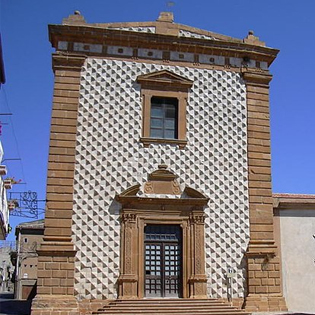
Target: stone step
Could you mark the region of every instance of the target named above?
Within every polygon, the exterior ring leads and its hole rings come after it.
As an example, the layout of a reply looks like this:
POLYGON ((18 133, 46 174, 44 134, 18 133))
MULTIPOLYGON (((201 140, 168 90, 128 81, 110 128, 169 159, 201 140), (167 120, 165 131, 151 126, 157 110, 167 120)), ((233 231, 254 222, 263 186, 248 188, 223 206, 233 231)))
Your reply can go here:
MULTIPOLYGON (((144 305, 138 306, 135 308, 140 309, 179 309, 177 308, 185 309, 189 309, 193 307, 195 309, 231 309, 230 307, 223 305, 215 305, 211 306, 207 305, 197 305, 193 306, 184 304, 180 306, 168 305, 162 305, 155 304, 148 306, 149 305, 144 305)), ((129 305, 108 305, 110 306, 106 306, 101 310, 109 309, 107 308, 114 309, 124 310, 127 309, 133 309, 136 307, 135 306, 129 305)))
POLYGON ((195 315, 193 314, 202 315, 249 315, 250 313, 238 309, 232 306, 228 303, 223 302, 216 299, 210 299, 204 300, 198 299, 145 299, 141 300, 118 300, 112 301, 92 314, 97 315, 109 315, 120 314, 125 315, 148 314, 168 315, 172 314, 181 315, 195 315))
POLYGON ((187 303, 191 304, 206 303, 215 303, 228 304, 216 299, 183 299, 179 298, 173 299, 166 299, 150 298, 152 299, 146 298, 148 299, 136 300, 115 300, 110 303, 130 304, 151 304, 152 302, 166 304, 174 304, 179 303, 177 304, 187 303))
POLYGON ((181 310, 171 311, 167 310, 161 311, 162 310, 157 311, 149 310, 139 310, 123 311, 115 310, 111 311, 111 310, 99 312, 93 312, 93 314, 108 315, 122 314, 125 315, 147 314, 170 315, 170 314, 183 315, 195 315, 193 314, 202 315, 249 315, 250 313, 243 312, 239 310, 238 311, 228 310, 222 311, 224 310, 196 310, 192 308, 193 309, 185 310, 181 310))
POLYGON ((209 299, 194 299, 174 298, 168 298, 170 299, 164 298, 143 298, 145 299, 129 300, 122 300, 118 299, 116 300, 112 300, 112 302, 123 303, 137 303, 141 304, 146 303, 151 303, 152 301, 156 302, 167 303, 183 303, 187 302, 192 303, 207 302, 211 303, 212 302, 217 302, 222 300, 214 299, 215 298, 209 299))
MULTIPOLYGON (((118 306, 108 306, 101 309, 99 310, 104 311, 110 309, 111 311, 116 310, 121 311, 138 309, 136 310, 148 310, 155 311, 162 310, 175 311, 179 309, 182 310, 188 310, 193 308, 195 310, 206 310, 204 309, 211 310, 219 310, 217 311, 223 310, 221 311, 228 310, 232 310, 230 309, 232 308, 221 306, 212 306, 214 307, 198 305, 194 306, 193 307, 188 305, 176 306, 170 306, 172 305, 165 306, 162 305, 158 306, 154 306, 146 307, 148 306, 135 307, 137 308, 130 306, 126 307, 118 306)), ((232 309, 234 311, 239 311, 236 309, 232 309)))

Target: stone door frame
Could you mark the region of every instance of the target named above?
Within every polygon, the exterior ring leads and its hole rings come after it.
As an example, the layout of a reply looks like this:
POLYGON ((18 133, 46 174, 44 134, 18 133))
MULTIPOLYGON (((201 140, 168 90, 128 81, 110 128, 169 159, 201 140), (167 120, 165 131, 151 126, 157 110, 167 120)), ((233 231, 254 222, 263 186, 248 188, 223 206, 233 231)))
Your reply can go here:
MULTIPOLYGON (((119 291, 118 294, 120 299, 140 299, 144 298, 144 229, 147 224, 156 224, 161 225, 168 224, 179 225, 182 229, 182 294, 183 298, 207 298, 206 287, 207 278, 205 272, 205 242, 204 219, 204 207, 209 200, 198 192, 199 198, 178 198, 174 199, 170 198, 153 198, 130 196, 130 189, 127 189, 127 195, 121 194, 116 199, 122 204, 121 215, 121 242, 120 265, 120 274, 118 282, 119 291)), ((194 191, 190 189, 189 192, 194 191)))

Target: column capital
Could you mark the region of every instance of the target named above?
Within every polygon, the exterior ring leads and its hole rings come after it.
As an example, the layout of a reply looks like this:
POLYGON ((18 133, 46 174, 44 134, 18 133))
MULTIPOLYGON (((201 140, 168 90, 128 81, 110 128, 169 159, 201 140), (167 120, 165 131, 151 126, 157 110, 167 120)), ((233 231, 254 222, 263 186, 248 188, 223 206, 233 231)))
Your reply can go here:
POLYGON ((76 251, 72 242, 71 237, 53 236, 44 236, 43 241, 40 247, 37 251, 40 257, 41 256, 51 256, 56 257, 54 256, 63 257, 74 257, 76 253, 76 251))
POLYGON ((242 72, 243 79, 245 80, 246 85, 251 85, 265 87, 269 87, 269 84, 272 79, 272 75, 268 72, 260 72, 254 71, 250 69, 243 69, 242 72))
POLYGON ((121 215, 121 218, 122 222, 127 223, 135 222, 136 220, 136 216, 137 218, 136 214, 132 213, 124 213, 124 211, 121 215))
POLYGON ((53 69, 54 71, 59 70, 67 70, 76 71, 80 72, 83 65, 85 61, 87 56, 85 55, 74 55, 68 54, 54 53, 52 56, 52 61, 53 69))
POLYGON ((250 240, 246 254, 246 256, 275 256, 277 251, 277 247, 274 240, 250 240))
POLYGON ((205 217, 204 213, 199 212, 197 213, 192 212, 190 216, 190 220, 191 224, 204 224, 205 217))

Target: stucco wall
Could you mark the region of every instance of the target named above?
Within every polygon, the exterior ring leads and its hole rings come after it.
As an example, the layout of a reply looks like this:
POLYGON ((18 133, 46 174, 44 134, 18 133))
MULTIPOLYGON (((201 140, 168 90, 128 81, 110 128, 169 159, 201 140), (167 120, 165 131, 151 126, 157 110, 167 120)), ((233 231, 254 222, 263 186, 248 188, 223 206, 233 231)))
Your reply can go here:
POLYGON ((313 235, 315 234, 315 208, 306 210, 300 209, 280 210, 280 222, 281 244, 283 283, 283 291, 287 304, 288 310, 298 312, 309 312, 313 314, 315 309, 315 239, 313 235))

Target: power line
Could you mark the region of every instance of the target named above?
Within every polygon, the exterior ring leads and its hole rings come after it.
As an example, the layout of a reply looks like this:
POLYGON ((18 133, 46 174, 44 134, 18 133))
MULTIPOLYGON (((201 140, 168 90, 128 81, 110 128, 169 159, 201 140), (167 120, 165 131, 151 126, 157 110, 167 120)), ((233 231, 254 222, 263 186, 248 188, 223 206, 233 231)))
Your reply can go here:
MULTIPOLYGON (((23 161, 22 161, 19 147, 18 142, 15 131, 13 120, 11 116, 12 115, 8 115, 9 119, 12 128, 12 132, 16 148, 18 157, 20 161, 21 170, 23 179, 24 179, 24 182, 27 182, 26 179, 23 165, 23 161)), ((7 96, 5 87, 3 85, 2 88, 3 93, 4 97, 4 100, 9 111, 10 112, 12 112, 9 104, 7 96)))

